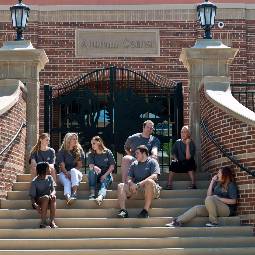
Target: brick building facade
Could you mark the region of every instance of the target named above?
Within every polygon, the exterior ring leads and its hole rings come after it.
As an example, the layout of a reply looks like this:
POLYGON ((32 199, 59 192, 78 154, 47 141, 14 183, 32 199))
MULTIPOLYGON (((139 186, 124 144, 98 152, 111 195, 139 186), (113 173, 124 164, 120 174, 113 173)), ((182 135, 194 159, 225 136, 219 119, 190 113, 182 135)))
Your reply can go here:
MULTIPOLYGON (((196 5, 199 1, 185 1, 181 4, 177 1, 160 1, 159 5, 155 5, 155 1, 77 1, 73 1, 71 7, 68 1, 34 1, 24 2, 31 5, 32 10, 28 27, 25 33, 25 38, 31 40, 34 47, 44 49, 50 60, 45 69, 41 74, 41 85, 48 84, 56 86, 65 81, 101 67, 106 67, 112 65, 159 74, 173 80, 183 82, 184 90, 184 117, 186 124, 188 121, 188 83, 187 71, 179 60, 181 49, 193 46, 197 38, 201 37, 203 33, 196 19, 196 5), (154 57, 123 57, 83 58, 75 56, 75 33, 76 29, 149 29, 155 29, 159 31, 160 37, 160 56, 154 57), (125 5, 128 3, 138 5, 125 5)), ((228 1, 215 1, 218 5, 217 20, 225 23, 224 29, 220 29, 216 26, 213 32, 213 38, 221 39, 227 44, 235 48, 239 48, 239 53, 231 67, 231 79, 232 83, 250 82, 254 81, 255 72, 254 61, 254 48, 255 12, 253 2, 248 0, 243 3, 239 1, 228 1), (219 4, 229 2, 234 4, 219 4)), ((4 0, 0 9, 2 19, 0 23, 0 43, 15 39, 15 33, 11 27, 8 7, 14 1, 4 0)), ((41 116, 43 116, 43 101, 41 107, 41 116)), ((41 130, 44 122, 40 118, 41 130)))
MULTIPOLYGON (((184 91, 184 123, 188 123, 189 117, 189 107, 188 98, 189 94, 188 79, 188 73, 179 59, 182 48, 188 48, 193 46, 197 38, 201 38, 203 33, 196 19, 196 6, 200 1, 187 0, 183 1, 165 0, 157 1, 151 0, 144 1, 140 0, 120 1, 111 0, 107 1, 73 0, 70 6, 70 0, 63 1, 51 0, 46 1, 36 0, 25 1, 31 8, 31 15, 27 30, 24 34, 26 39, 30 40, 35 48, 44 49, 50 61, 40 75, 41 86, 48 84, 56 87, 64 82, 96 69, 113 65, 143 72, 158 74, 170 80, 182 82, 184 91), (160 52, 159 56, 127 57, 77 57, 76 52, 75 32, 79 29, 144 30, 158 30, 160 40, 160 52)), ((235 0, 220 0, 214 2, 218 5, 217 21, 223 21, 225 26, 221 29, 216 25, 213 31, 213 38, 222 40, 226 44, 234 48, 238 48, 239 52, 231 66, 231 83, 255 82, 255 7, 254 0, 239 1, 235 0)), ((204 100, 202 104, 206 110, 202 113, 207 116, 217 115, 217 122, 213 118, 210 128, 218 134, 224 129, 232 128, 236 135, 247 141, 244 149, 241 154, 250 153, 251 159, 244 158, 248 165, 254 166, 254 128, 250 127, 231 118, 204 100), (244 129, 248 137, 242 137, 244 129), (219 128, 215 128, 216 123, 219 128)), ((11 28, 9 8, 14 2, 10 0, 2 0, 0 8, 0 45, 4 42, 15 38, 15 33, 11 28)), ((202 154, 203 165, 208 169, 214 171, 218 166, 226 164, 226 162, 212 163, 215 159, 220 157, 215 148, 211 148, 202 154)), ((245 199, 254 200, 254 186, 241 194, 241 210, 246 211, 254 215, 255 210, 254 203, 247 205, 245 199)), ((242 147, 242 141, 233 144, 234 137, 227 130, 227 137, 222 136, 222 141, 229 137, 229 144, 224 144, 234 149, 242 147)), ((239 185, 254 184, 246 174, 237 173, 239 185)), ((40 116, 40 126, 43 130, 43 93, 41 93, 40 116)), ((207 149, 211 146, 202 138, 202 147, 207 149)))

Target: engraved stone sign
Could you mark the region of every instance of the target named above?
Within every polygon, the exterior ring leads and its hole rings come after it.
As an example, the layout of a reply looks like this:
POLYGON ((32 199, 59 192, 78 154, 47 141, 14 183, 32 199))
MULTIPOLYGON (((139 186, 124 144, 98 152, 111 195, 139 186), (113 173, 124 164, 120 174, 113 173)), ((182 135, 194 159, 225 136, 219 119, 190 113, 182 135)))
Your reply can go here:
POLYGON ((159 30, 142 30, 138 29, 134 30, 104 29, 77 29, 75 33, 75 51, 76 57, 151 57, 160 56, 160 45, 159 30))

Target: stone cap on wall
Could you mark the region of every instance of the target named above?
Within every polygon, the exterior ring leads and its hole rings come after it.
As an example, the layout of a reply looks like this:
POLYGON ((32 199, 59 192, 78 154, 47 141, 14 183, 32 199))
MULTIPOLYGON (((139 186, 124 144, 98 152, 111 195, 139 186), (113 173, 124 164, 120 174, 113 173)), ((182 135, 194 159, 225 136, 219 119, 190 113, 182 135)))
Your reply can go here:
POLYGON ((233 96, 231 92, 230 82, 228 77, 220 76, 222 77, 212 76, 207 76, 202 79, 200 86, 204 85, 205 94, 208 100, 212 103, 217 106, 223 111, 227 113, 237 119, 252 126, 255 126, 255 112, 254 112, 247 108, 236 100, 233 96))
POLYGON ((24 84, 19 80, 9 79, 3 79, 5 80, 0 80, 0 116, 5 113, 16 104, 19 99, 20 91, 20 90, 25 91, 26 91, 24 84))

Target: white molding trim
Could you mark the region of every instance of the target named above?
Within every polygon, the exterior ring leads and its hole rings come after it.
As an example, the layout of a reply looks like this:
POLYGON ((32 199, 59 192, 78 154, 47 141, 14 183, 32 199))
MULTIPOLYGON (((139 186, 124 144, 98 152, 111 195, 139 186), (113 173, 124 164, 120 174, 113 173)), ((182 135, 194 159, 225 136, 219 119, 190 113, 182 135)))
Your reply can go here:
MULTIPOLYGON (((143 4, 137 5, 31 5, 29 6, 31 10, 38 11, 51 11, 80 10, 84 11, 89 10, 87 11, 95 10, 93 11, 122 10, 159 10, 178 9, 195 10, 197 5, 198 4, 147 4, 149 5, 143 4)), ((235 3, 220 3, 216 6, 220 9, 255 9, 255 4, 235 3)), ((7 10, 9 11, 10 6, 8 5, 0 5, 0 10, 7 10)))

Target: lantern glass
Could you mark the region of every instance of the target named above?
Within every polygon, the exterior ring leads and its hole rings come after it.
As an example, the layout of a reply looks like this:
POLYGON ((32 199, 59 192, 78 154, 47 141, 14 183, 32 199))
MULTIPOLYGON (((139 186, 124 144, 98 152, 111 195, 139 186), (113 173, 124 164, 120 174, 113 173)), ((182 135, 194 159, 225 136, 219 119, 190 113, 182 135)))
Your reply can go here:
POLYGON ((22 33, 23 31, 26 27, 28 20, 30 9, 28 6, 22 3, 22 0, 19 0, 19 3, 11 7, 10 7, 12 22, 13 28, 16 29, 17 33, 17 37, 16 40, 24 40, 22 33))
POLYGON ((15 11, 16 25, 17 28, 23 28, 22 23, 23 9, 16 9, 15 11))

